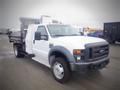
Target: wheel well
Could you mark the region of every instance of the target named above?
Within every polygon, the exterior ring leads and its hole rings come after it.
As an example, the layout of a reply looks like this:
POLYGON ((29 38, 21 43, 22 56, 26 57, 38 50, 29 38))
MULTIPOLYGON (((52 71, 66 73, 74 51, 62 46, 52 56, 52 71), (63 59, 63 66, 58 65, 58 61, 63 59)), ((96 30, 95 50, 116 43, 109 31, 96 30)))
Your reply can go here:
POLYGON ((17 46, 18 47, 20 51, 24 52, 25 50, 25 48, 23 44, 18 43, 14 43, 13 46, 17 46))
POLYGON ((22 44, 17 43, 13 43, 14 46, 22 46, 22 44))
POLYGON ((49 60, 50 66, 52 64, 53 60, 50 60, 50 57, 53 56, 54 56, 54 58, 60 57, 64 58, 64 60, 68 65, 69 69, 70 67, 70 66, 67 56, 63 54, 64 53, 57 51, 52 52, 49 56, 49 60))

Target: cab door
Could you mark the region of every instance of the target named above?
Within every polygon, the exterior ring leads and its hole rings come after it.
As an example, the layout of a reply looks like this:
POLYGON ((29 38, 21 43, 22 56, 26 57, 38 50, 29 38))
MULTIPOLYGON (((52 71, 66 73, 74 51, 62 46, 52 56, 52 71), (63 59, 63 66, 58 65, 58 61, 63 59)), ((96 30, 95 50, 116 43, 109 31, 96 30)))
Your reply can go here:
POLYGON ((33 51, 35 55, 35 57, 33 59, 49 67, 48 55, 49 49, 49 43, 48 38, 49 40, 48 34, 46 30, 45 26, 38 26, 37 31, 36 30, 35 35, 33 43, 33 51))

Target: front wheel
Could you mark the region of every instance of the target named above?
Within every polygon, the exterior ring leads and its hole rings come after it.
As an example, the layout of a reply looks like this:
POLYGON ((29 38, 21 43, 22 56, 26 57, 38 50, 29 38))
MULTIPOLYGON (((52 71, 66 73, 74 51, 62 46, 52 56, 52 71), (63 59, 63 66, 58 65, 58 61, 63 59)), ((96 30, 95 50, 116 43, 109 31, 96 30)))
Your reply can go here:
POLYGON ((71 73, 70 74, 70 69, 67 62, 63 60, 65 59, 62 58, 55 58, 55 59, 52 64, 52 72, 55 79, 56 80, 61 83, 65 83, 66 82, 70 79, 71 73))

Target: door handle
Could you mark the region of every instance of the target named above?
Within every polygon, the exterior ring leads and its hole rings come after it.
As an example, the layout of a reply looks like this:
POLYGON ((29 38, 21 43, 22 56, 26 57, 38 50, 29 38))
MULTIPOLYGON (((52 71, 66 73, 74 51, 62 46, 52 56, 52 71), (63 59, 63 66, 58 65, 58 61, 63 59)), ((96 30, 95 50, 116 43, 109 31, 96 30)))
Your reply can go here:
POLYGON ((33 44, 35 44, 35 40, 33 40, 33 44))

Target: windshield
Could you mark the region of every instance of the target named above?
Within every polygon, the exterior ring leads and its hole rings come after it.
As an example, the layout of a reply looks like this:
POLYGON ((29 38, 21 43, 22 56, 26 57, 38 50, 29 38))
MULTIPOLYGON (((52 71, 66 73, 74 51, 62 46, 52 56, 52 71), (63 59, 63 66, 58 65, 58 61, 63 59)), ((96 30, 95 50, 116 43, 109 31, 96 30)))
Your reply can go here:
POLYGON ((48 26, 48 30, 50 34, 52 37, 65 36, 77 36, 81 35, 79 31, 80 30, 72 27, 73 26, 67 25, 48 25, 47 28, 48 26))

